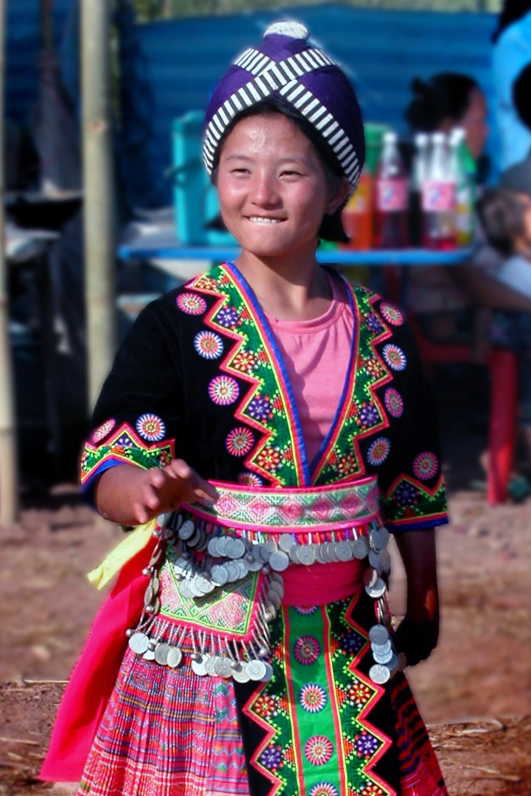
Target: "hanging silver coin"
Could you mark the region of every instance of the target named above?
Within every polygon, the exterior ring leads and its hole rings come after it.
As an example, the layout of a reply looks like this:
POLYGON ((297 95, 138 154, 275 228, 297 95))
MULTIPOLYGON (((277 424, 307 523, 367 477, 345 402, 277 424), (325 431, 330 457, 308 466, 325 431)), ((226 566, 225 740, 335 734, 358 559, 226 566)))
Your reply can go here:
POLYGON ((162 643, 158 643, 155 649, 155 659, 158 664, 162 665, 166 665, 167 663, 168 654, 171 648, 169 644, 161 642, 162 643))
POLYGON ((208 675, 206 670, 204 661, 201 656, 200 660, 196 660, 192 659, 191 666, 192 669, 195 674, 201 677, 208 675))
POLYGON ((212 676, 216 676, 216 668, 218 660, 218 656, 214 655, 209 655, 205 663, 205 668, 208 675, 212 676))
POLYGON ((128 639, 128 645, 131 650, 137 654, 140 655, 144 653, 148 650, 149 646, 149 637, 141 632, 136 632, 128 639))
POLYGON ((360 560, 366 557, 369 551, 369 544, 365 536, 359 536, 353 543, 353 551, 355 558, 360 559, 360 560))
POLYGON ((262 681, 267 682, 268 682, 272 679, 274 671, 272 665, 267 661, 262 661, 263 664, 266 670, 264 676, 262 677, 262 681))
POLYGON ((249 571, 254 572, 261 570, 263 566, 263 562, 261 560, 257 560, 252 553, 247 555, 244 559, 247 565, 249 571))
POLYGON ((379 554, 373 550, 369 550, 368 556, 369 564, 375 569, 378 574, 381 574, 383 570, 382 568, 381 559, 379 554))
POLYGON ((377 578, 377 574, 373 568, 368 568, 364 570, 363 577, 364 586, 367 587, 373 586, 376 582, 377 578))
POLYGON ((374 664, 369 671, 369 676, 371 680, 377 684, 382 685, 389 681, 390 677, 390 672, 387 666, 380 664, 374 664))
POLYGON ((246 664, 246 671, 250 679, 254 681, 261 681, 266 674, 267 670, 265 665, 265 663, 257 659, 251 661, 246 664))
POLYGON ((301 563, 298 556, 299 552, 302 548, 299 544, 294 544, 290 549, 288 554, 291 561, 296 564, 300 564, 301 563))
POLYGON ((291 547, 295 544, 295 540, 291 534, 284 533, 279 536, 278 541, 279 548, 285 553, 289 553, 291 547))
POLYGON ((392 647, 383 652, 379 652, 377 648, 373 648, 372 651, 373 658, 376 663, 387 665, 390 669, 389 663, 396 657, 393 652, 392 647))
POLYGON ((278 572, 284 571, 289 566, 290 560, 288 555, 283 550, 279 550, 272 553, 269 559, 269 564, 272 569, 278 572))
POLYGON ((245 664, 239 663, 232 666, 232 676, 235 681, 239 683, 244 683, 249 682, 250 678, 247 672, 245 664))
POLYGON ((246 551, 246 546, 244 541, 240 538, 230 538, 227 543, 226 550, 226 555, 233 559, 238 559, 245 555, 246 551))
POLYGON ((180 648, 171 646, 169 650, 167 656, 167 665, 171 668, 176 668, 180 663, 182 659, 182 652, 180 648))
POLYGON ((220 676, 224 678, 229 678, 232 674, 232 665, 230 659, 225 657, 221 657, 223 658, 219 658, 216 664, 216 673, 220 676))
POLYGON ((214 558, 219 557, 218 549, 217 544, 218 546, 218 537, 211 537, 208 542, 207 548, 210 555, 214 558))
POLYGON ((148 648, 144 654, 142 655, 143 659, 150 661, 156 660, 155 659, 155 652, 152 648, 148 648))
POLYGON ((371 627, 369 631, 369 638, 372 644, 377 645, 382 645, 386 643, 389 639, 389 633, 384 624, 378 624, 371 627))
POLYGON ((299 562, 305 566, 309 566, 315 563, 315 550, 313 545, 307 544, 309 545, 304 545, 299 548, 297 555, 299 562))
POLYGON ((381 578, 377 577, 376 582, 372 585, 364 587, 366 591, 374 600, 380 597, 386 592, 386 587, 385 583, 381 578))
POLYGON ((189 540, 193 536, 195 532, 195 528, 194 524, 192 520, 188 519, 183 524, 180 528, 178 532, 179 538, 184 541, 189 540))
POLYGON ((337 542, 335 546, 335 554, 339 561, 345 562, 351 560, 353 556, 352 547, 351 541, 346 540, 342 540, 344 541, 337 542))
POLYGON ((217 564, 212 567, 210 574, 211 579, 214 584, 218 586, 222 586, 226 584, 229 579, 229 575, 225 565, 217 564))

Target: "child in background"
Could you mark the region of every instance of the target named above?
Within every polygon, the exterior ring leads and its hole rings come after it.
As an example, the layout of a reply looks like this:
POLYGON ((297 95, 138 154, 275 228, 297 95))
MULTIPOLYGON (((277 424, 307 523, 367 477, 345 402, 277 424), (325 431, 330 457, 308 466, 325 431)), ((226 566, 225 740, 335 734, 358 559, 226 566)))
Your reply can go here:
POLYGON ((355 188, 364 160, 363 126, 355 94, 340 69, 298 23, 282 22, 268 28, 261 46, 246 50, 228 70, 212 96, 206 117, 204 160, 218 191, 223 222, 242 247, 236 262, 218 265, 149 305, 139 317, 119 353, 95 409, 94 428, 82 461, 82 480, 102 515, 124 526, 140 525, 127 539, 120 579, 98 618, 64 699, 41 777, 54 780, 81 780, 79 794, 98 796, 253 796, 305 794, 309 796, 443 796, 447 793, 428 735, 401 669, 427 657, 437 643, 439 621, 434 528, 448 520, 433 401, 401 313, 371 291, 349 285, 335 270, 317 266, 318 239, 337 240, 342 236, 341 208, 355 188), (406 616, 393 633, 385 593, 388 529, 394 533, 408 579, 406 616))

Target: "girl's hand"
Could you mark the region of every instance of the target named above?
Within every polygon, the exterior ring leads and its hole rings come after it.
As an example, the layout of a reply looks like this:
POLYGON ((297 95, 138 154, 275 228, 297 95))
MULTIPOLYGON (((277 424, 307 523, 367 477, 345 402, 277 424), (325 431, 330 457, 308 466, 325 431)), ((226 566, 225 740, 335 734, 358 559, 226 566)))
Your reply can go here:
POLYGON ((218 495, 212 484, 200 477, 183 459, 174 459, 166 467, 158 468, 144 469, 132 464, 123 464, 108 469, 101 475, 96 488, 95 497, 98 510, 102 516, 113 522, 124 525, 134 525, 144 523, 161 513, 174 510, 182 502, 192 503, 202 498, 214 501, 218 500, 218 495))
POLYGON ((408 666, 413 666, 423 660, 427 659, 437 644, 439 628, 438 617, 431 619, 426 615, 424 619, 414 619, 406 615, 398 627, 395 636, 395 646, 398 653, 402 652, 405 656, 408 666))
POLYGON ((145 482, 141 488, 137 498, 134 502, 133 509, 137 522, 143 523, 162 512, 170 511, 178 507, 181 502, 193 503, 202 498, 213 501, 217 500, 218 494, 211 484, 202 478, 182 459, 174 459, 166 466, 162 468, 153 468, 147 471, 145 482))

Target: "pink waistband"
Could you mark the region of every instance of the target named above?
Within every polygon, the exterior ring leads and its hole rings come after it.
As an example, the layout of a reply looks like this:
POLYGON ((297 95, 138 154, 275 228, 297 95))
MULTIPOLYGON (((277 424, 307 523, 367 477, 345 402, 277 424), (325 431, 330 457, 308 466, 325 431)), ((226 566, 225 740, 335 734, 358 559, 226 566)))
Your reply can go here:
POLYGON ((362 575, 365 568, 365 563, 357 559, 345 562, 333 562, 325 564, 315 564, 311 566, 292 565, 283 572, 284 590, 283 604, 294 606, 322 605, 354 595, 360 592, 363 587, 362 575))

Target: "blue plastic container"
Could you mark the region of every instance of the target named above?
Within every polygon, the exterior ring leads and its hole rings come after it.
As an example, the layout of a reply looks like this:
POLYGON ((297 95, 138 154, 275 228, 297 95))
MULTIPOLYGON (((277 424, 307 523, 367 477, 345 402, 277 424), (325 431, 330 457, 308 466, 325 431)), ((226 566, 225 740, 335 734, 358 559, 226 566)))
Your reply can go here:
POLYGON ((183 245, 238 245, 230 232, 213 229, 208 229, 206 225, 219 217, 220 210, 216 189, 211 183, 202 160, 202 132, 204 113, 197 111, 191 111, 173 122, 174 205, 177 236, 183 245))

